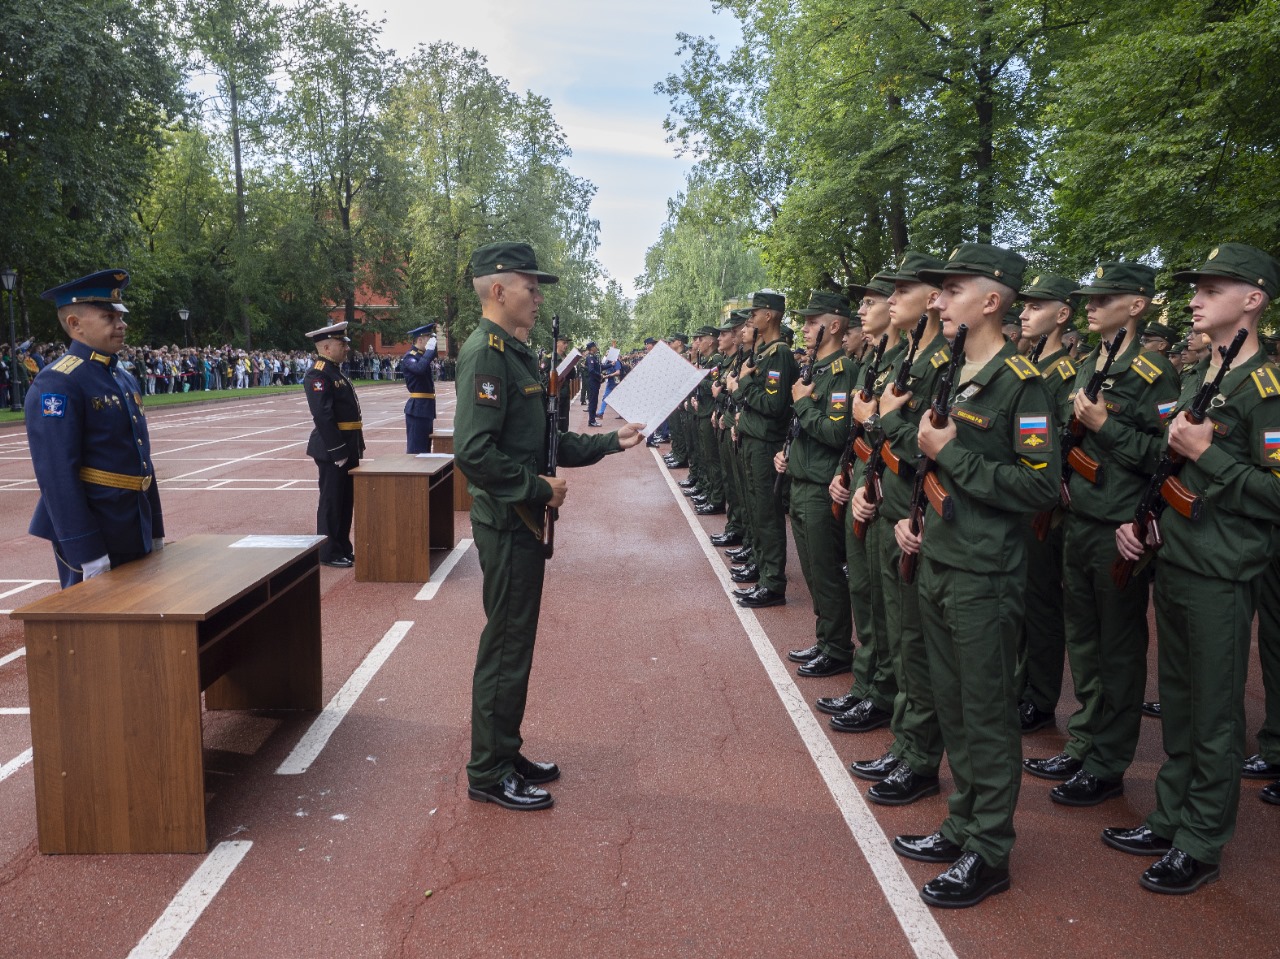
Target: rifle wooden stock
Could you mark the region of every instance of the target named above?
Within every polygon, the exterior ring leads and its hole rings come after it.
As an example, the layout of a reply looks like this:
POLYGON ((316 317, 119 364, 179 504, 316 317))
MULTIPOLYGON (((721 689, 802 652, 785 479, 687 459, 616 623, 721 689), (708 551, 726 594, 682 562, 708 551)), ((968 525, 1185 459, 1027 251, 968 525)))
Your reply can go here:
POLYGON ((1201 497, 1190 490, 1175 476, 1170 476, 1161 484, 1160 493, 1165 502, 1181 515, 1192 521, 1198 521, 1203 513, 1203 501, 1201 497))
POLYGON ((1113 562, 1111 569, 1112 582, 1121 590, 1128 586, 1133 575, 1146 567, 1155 554, 1163 545, 1163 541, 1157 516, 1153 512, 1147 514, 1146 521, 1141 524, 1136 521, 1130 524, 1135 534, 1147 544, 1147 548, 1140 560, 1132 560, 1118 555, 1113 562))
POLYGON ((955 506, 949 494, 937 478, 936 473, 931 471, 925 476, 924 483, 925 494, 930 504, 941 518, 947 521, 955 520, 955 506))
POLYGON ((892 452, 890 445, 887 440, 882 443, 880 453, 882 459, 886 467, 895 475, 902 477, 902 464, 900 458, 892 452))
POLYGON ((853 446, 854 453, 861 462, 867 463, 872 455, 872 449, 863 436, 859 435, 855 440, 853 446))
POLYGON ((1054 525, 1054 520, 1058 514, 1057 508, 1035 513, 1032 520, 1032 529, 1038 541, 1042 542, 1046 541, 1054 525))
POLYGON ((1079 446, 1075 446, 1070 449, 1067 459, 1072 470, 1093 485, 1097 485, 1102 479, 1104 475, 1104 466, 1084 452, 1079 446))

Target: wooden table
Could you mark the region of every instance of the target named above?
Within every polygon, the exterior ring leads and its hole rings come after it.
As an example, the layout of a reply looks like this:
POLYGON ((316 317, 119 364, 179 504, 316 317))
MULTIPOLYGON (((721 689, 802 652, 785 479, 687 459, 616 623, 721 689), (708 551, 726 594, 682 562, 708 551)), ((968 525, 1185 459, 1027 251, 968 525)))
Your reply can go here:
POLYGON ((318 536, 258 538, 288 544, 253 548, 233 547, 246 536, 198 535, 15 611, 12 617, 24 621, 40 852, 48 853, 205 852, 207 848, 202 737, 201 690, 209 709, 321 709, 322 675, 318 536))
POLYGON ((363 462, 350 471, 354 481, 355 577, 358 582, 426 582, 430 576, 430 549, 452 549, 455 544, 453 508, 454 456, 443 454, 393 454, 363 462))
MULTIPOLYGON (((453 507, 455 511, 469 511, 471 507, 473 498, 467 489, 467 479, 458 468, 455 460, 454 473, 454 496, 453 507)), ((432 447, 433 452, 451 454, 455 453, 454 442, 454 431, 450 429, 434 430, 432 447)))

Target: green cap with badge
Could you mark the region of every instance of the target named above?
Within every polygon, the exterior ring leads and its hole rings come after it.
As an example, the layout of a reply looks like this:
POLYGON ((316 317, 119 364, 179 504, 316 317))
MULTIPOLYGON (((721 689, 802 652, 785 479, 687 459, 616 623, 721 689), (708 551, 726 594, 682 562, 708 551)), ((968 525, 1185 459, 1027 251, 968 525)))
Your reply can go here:
POLYGON ((693 334, 695 338, 700 337, 712 337, 717 335, 718 331, 717 327, 709 325, 705 325, 698 328, 693 334))
POLYGON ((1078 294, 1089 296, 1093 295, 1130 294, 1151 297, 1155 291, 1155 269, 1144 264, 1116 261, 1101 263, 1085 285, 1074 291, 1078 294))
POLYGON ((795 311, 799 316, 812 316, 830 314, 838 315, 847 318, 851 317, 851 312, 849 298, 843 294, 820 290, 812 292, 808 308, 795 311))
POLYGON ((885 278, 885 273, 879 273, 864 285, 849 285, 850 297, 854 300, 860 300, 869 293, 886 298, 893 295, 894 291, 893 282, 885 278))
POLYGON ((474 251, 470 260, 471 273, 475 278, 502 273, 522 273, 535 277, 540 284, 558 282, 558 276, 539 270, 533 249, 529 244, 514 242, 498 242, 481 246, 474 251))
POLYGON ((1019 296, 1023 299, 1029 299, 1049 301, 1059 301, 1074 307, 1075 303, 1074 298, 1076 283, 1068 278, 1048 273, 1042 273, 1033 276, 1030 282, 1019 291, 1019 296))
POLYGON ((1023 257, 1012 251, 989 244, 966 243, 960 245, 953 250, 944 266, 937 270, 925 270, 920 272, 920 279, 925 282, 940 286, 949 276, 980 276, 992 279, 1016 291, 1021 288, 1027 263, 1023 257))
POLYGON ((730 312, 722 325, 717 328, 717 332, 729 332, 738 329, 749 317, 750 311, 745 309, 737 309, 730 312))
POLYGON ((751 309, 767 309, 779 312, 785 312, 785 298, 783 294, 770 290, 761 290, 752 294, 751 309))
POLYGON ((1145 338, 1161 338, 1172 344, 1176 339, 1176 335, 1170 327, 1164 324, 1156 323, 1152 323, 1145 326, 1140 335, 1145 338))
POLYGON ((923 253, 908 251, 902 257, 898 264, 877 274, 877 278, 888 281, 892 283, 900 281, 913 282, 923 282, 933 286, 939 286, 938 282, 924 279, 920 276, 921 271, 938 271, 944 268, 944 261, 939 258, 923 253))
POLYGON ((1173 275, 1174 280, 1196 283, 1201 276, 1217 276, 1245 282, 1262 290, 1270 298, 1275 298, 1280 291, 1280 263, 1267 253, 1249 245, 1238 243, 1221 243, 1210 252, 1204 264, 1198 269, 1178 272, 1173 275))

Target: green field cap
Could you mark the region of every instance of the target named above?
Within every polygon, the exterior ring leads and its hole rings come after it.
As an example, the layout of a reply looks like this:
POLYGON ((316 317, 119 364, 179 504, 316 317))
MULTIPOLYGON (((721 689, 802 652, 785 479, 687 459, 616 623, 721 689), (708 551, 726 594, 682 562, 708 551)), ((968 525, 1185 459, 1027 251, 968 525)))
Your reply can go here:
POLYGON ((1067 278, 1043 272, 1032 277, 1031 281, 1019 291, 1019 296, 1024 299, 1047 300, 1053 300, 1071 304, 1076 286, 1075 282, 1067 278))
POLYGON ((752 309, 767 309, 785 313, 785 298, 783 294, 769 290, 762 290, 753 293, 751 305, 752 309))
POLYGON ((536 277, 539 283, 558 283, 558 276, 539 270, 533 249, 529 244, 512 242, 496 242, 479 247, 472 254, 470 264, 472 275, 478 277, 515 272, 527 274, 536 277))
POLYGON ((1195 270, 1182 271, 1174 274, 1173 279, 1178 281, 1197 282, 1201 276, 1217 276, 1246 282, 1264 291, 1269 298, 1274 298, 1280 290, 1280 263, 1270 255, 1252 246, 1238 243, 1221 243, 1211 251, 1203 266, 1195 270))
POLYGON ((1081 295, 1132 294, 1150 297, 1155 293, 1155 270, 1143 264, 1116 261, 1101 263, 1086 284, 1074 291, 1081 295))
POLYGON ((920 276, 920 271, 935 271, 942 270, 946 264, 939 258, 923 253, 908 251, 902 257, 896 266, 881 272, 877 276, 892 283, 898 281, 923 282, 936 287, 940 284, 933 280, 925 279, 920 276))
POLYGON ((698 328, 694 333, 694 337, 707 337, 716 336, 718 332, 718 328, 710 325, 705 325, 698 328))
POLYGON ((939 286, 950 276, 981 276, 996 280, 1016 291, 1021 288, 1027 261, 1017 253, 990 244, 966 243, 955 248, 942 269, 921 271, 920 280, 939 286))
POLYGON ((825 291, 813 291, 807 308, 795 311, 800 316, 811 316, 833 314, 848 318, 851 316, 850 302, 848 297, 842 294, 825 291))
POLYGON ((1144 337, 1157 337, 1162 338, 1172 344, 1176 339, 1176 335, 1172 329, 1166 325, 1158 323, 1150 323, 1142 331, 1141 335, 1144 337))

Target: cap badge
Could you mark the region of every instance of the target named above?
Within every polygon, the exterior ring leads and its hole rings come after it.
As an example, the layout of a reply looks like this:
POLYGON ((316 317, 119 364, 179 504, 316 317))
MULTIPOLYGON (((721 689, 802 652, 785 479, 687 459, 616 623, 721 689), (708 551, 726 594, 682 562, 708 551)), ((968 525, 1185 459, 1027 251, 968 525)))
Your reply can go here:
POLYGON ((1033 287, 1038 286, 1040 278, 1038 274, 1032 280, 1030 286, 1033 287))
POLYGON ((1104 275, 1104 271, 1103 267, 1099 266, 1096 271, 1095 276, 1098 278, 1102 278, 1104 275))
POLYGON ((948 258, 950 260, 954 260, 958 254, 960 249, 959 247, 956 247, 951 253, 948 258))
POLYGON ((1219 248, 1216 247, 1209 253, 1208 258, 1210 260, 1216 258, 1219 252, 1219 248))

